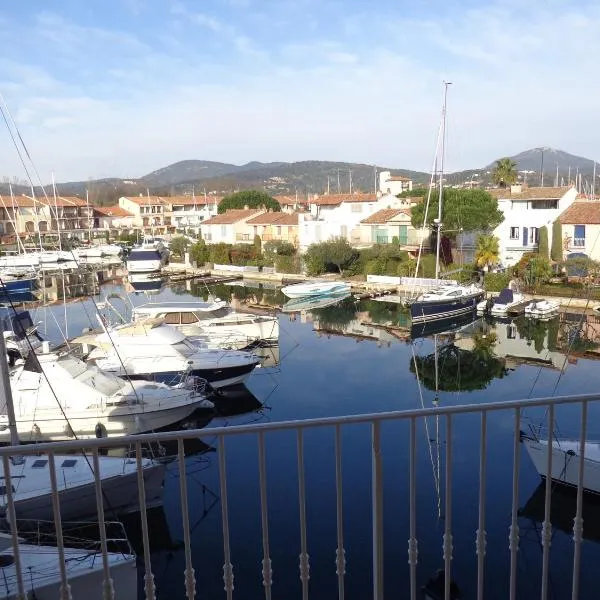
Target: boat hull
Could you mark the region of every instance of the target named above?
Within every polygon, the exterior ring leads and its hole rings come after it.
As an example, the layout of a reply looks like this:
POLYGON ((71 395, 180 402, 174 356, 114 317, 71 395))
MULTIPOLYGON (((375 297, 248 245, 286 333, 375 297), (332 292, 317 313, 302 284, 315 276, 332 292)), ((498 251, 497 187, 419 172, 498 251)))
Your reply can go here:
POLYGON ((288 297, 293 299, 314 296, 321 296, 327 294, 339 293, 346 291, 350 292, 350 285, 344 282, 340 283, 303 284, 299 284, 282 287, 281 292, 288 297))
POLYGON ((136 260, 134 261, 127 261, 126 266, 128 273, 144 273, 157 272, 161 271, 163 264, 162 260, 136 260))
MULTIPOLYGON (((137 476, 137 470, 128 473, 102 480, 102 487, 104 502, 104 510, 107 518, 112 518, 113 514, 126 514, 140 510, 137 476)), ((88 484, 60 490, 60 510, 62 521, 73 521, 87 517, 95 517, 97 512, 95 481, 88 484)), ((52 495, 49 493, 42 495, 15 501, 15 507, 17 519, 54 521, 52 495)), ((143 469, 146 501, 147 508, 161 506, 163 499, 165 464, 157 463, 143 469)))
POLYGON ((438 301, 414 301, 410 306, 412 322, 416 324, 440 319, 444 319, 465 314, 476 311, 477 305, 484 298, 484 290, 476 293, 459 297, 455 299, 451 299, 445 298, 438 301))
POLYGON ((2 285, 0 285, 0 293, 19 293, 32 291, 36 287, 37 281, 37 277, 28 277, 30 278, 2 279, 2 285))

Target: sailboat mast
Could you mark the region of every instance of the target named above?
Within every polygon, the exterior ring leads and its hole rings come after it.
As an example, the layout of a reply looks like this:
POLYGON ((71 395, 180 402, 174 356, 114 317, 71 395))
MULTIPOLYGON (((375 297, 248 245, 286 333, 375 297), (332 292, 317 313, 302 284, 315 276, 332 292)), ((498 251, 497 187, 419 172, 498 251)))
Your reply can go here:
MULTIPOLYGON (((57 193, 54 175, 52 171, 52 182, 53 194, 55 213, 57 225, 58 242, 59 250, 63 251, 62 250, 62 246, 60 228, 60 222, 59 217, 57 197, 57 193)), ((52 212, 50 207, 50 209, 50 215, 52 212)))
POLYGON ((9 376, 8 365, 6 358, 6 348, 4 336, 0 334, 0 376, 1 380, 0 391, 0 403, 4 404, 6 408, 10 433, 10 440, 11 446, 19 446, 19 440, 16 423, 12 393, 9 376))
POLYGON ((87 211, 88 231, 88 242, 91 247, 92 243, 92 229, 91 225, 93 219, 90 219, 89 202, 89 192, 87 188, 86 189, 86 207, 87 211))
POLYGON ((446 128, 446 121, 447 99, 448 86, 452 83, 444 81, 444 96, 442 112, 441 150, 440 162, 439 183, 438 214, 437 222, 436 259, 435 278, 438 279, 440 270, 440 254, 441 238, 443 191, 444 160, 445 156, 446 128))

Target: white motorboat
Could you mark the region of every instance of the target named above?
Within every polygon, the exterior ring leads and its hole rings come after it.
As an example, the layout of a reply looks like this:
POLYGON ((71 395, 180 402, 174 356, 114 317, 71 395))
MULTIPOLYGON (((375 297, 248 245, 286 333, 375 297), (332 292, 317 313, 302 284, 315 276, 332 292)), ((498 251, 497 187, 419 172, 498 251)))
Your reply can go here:
POLYGON ((87 335, 72 341, 94 347, 87 355, 86 360, 91 362, 104 371, 128 378, 149 380, 171 385, 181 384, 182 378, 189 376, 201 378, 209 382, 214 389, 243 383, 260 362, 260 358, 249 352, 241 351, 203 348, 190 341, 185 334, 159 319, 143 319, 130 324, 123 325, 112 328, 99 335, 87 335))
POLYGON ((350 284, 342 281, 315 281, 311 282, 307 282, 285 286, 280 291, 289 298, 299 298, 309 296, 318 296, 328 294, 350 291, 350 284))
POLYGON ((410 303, 411 319, 413 324, 420 323, 457 316, 475 311, 478 305, 484 296, 484 289, 474 284, 467 285, 449 284, 423 293, 410 303))
POLYGON ((128 273, 144 273, 161 271, 163 266, 168 263, 169 251, 161 242, 151 241, 145 241, 141 245, 133 248, 131 252, 127 257, 126 261, 126 265, 128 273))
MULTIPOLYGON (((19 540, 18 547, 21 576, 27 596, 39 600, 54 600, 61 597, 61 585, 60 556, 57 546, 32 544, 19 540)), ((87 600, 104 600, 105 594, 103 563, 99 542, 95 542, 82 548, 64 547, 64 558, 67 578, 72 598, 81 598, 85 596, 87 600)), ((116 552, 107 552, 107 559, 116 596, 120 598, 137 598, 138 578, 136 566, 136 557, 130 549, 128 553, 116 552)), ((0 594, 3 598, 14 600, 20 598, 15 557, 11 536, 7 534, 0 534, 0 570, 2 575, 0 583, 0 594)))
MULTIPOLYGON (((60 440, 76 437, 81 439, 146 432, 168 426, 188 416, 199 407, 212 408, 212 404, 193 383, 183 380, 175 388, 159 382, 125 380, 76 358, 71 352, 61 354, 51 353, 29 354, 24 363, 13 370, 10 377, 16 415, 17 430, 21 441, 60 440)), ((8 414, 0 414, 0 442, 8 440, 8 414)))
POLYGON ((336 304, 351 296, 349 291, 344 291, 335 293, 325 294, 318 296, 313 296, 297 298, 290 300, 282 306, 282 312, 286 313, 297 312, 322 308, 336 304))
POLYGON ((277 342, 279 338, 279 324, 277 316, 246 313, 234 311, 224 300, 215 299, 208 302, 160 302, 143 304, 132 309, 132 317, 134 321, 150 317, 163 319, 165 323, 173 326, 188 336, 198 336, 207 335, 213 344, 223 348, 243 348, 260 341, 277 342))
POLYGON ((504 288, 497 296, 488 300, 483 300, 477 304, 477 313, 482 314, 487 313, 493 316, 505 316, 513 308, 524 302, 524 295, 509 288, 504 288))
MULTIPOLYGON (((552 460, 551 475, 552 481, 574 487, 579 486, 579 466, 582 446, 579 440, 559 439, 553 439, 551 447, 552 460)), ((600 442, 589 441, 584 443, 584 454, 583 487, 585 491, 600 494, 600 442)), ((548 478, 548 439, 541 438, 534 433, 527 434, 522 431, 521 438, 536 469, 542 478, 548 478)))
POLYGON ((525 308, 525 316, 527 317, 541 319, 554 317, 558 313, 560 304, 557 301, 541 299, 534 299, 525 308))
POLYGON ((77 258, 91 258, 114 257, 119 256, 123 250, 121 246, 114 244, 100 244, 102 245, 83 246, 74 250, 74 253, 77 258))

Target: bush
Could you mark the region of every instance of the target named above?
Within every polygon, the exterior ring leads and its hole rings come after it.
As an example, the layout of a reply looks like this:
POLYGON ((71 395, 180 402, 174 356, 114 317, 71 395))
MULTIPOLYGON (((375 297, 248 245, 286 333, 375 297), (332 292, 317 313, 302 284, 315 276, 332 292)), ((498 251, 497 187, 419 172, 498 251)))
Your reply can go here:
POLYGON ((170 245, 170 251, 174 254, 179 255, 177 256, 183 257, 189 245, 189 240, 182 236, 177 236, 171 240, 170 245))
POLYGON ((544 226, 539 229, 538 248, 538 253, 541 258, 549 259, 549 250, 548 231, 547 227, 544 226))
POLYGON ((231 245, 226 243, 220 243, 209 246, 209 262, 220 264, 231 264, 231 259, 230 255, 231 249, 231 245))
POLYGON ((563 250, 562 227, 560 221, 556 220, 553 224, 552 234, 551 257, 553 261, 558 262, 563 261, 563 250))
POLYGON ((344 269, 353 269, 353 265, 357 260, 360 254, 343 238, 335 238, 328 241, 310 245, 305 254, 304 258, 309 274, 317 275, 326 272, 338 272, 341 274, 344 269))
POLYGON ((193 264, 195 262, 197 266, 201 266, 208 262, 210 253, 209 249, 206 244, 204 240, 200 240, 192 245, 189 252, 190 256, 190 260, 193 264))
POLYGON ((235 244, 230 251, 230 256, 231 264, 241 266, 248 266, 246 265, 258 266, 262 265, 262 257, 255 245, 243 244, 235 244))
POLYGON ((274 265, 277 257, 280 256, 296 256, 296 249, 293 244, 285 241, 275 240, 267 241, 263 246, 263 261, 265 265, 274 265))
POLYGON ((298 256, 278 255, 275 259, 275 268, 278 273, 282 273, 297 274, 301 272, 301 261, 298 256))
POLYGON ((322 255, 314 251, 312 252, 307 251, 303 257, 304 262, 306 267, 307 274, 311 276, 317 276, 322 274, 326 271, 326 267, 325 262, 322 255))
POLYGON ((484 276, 484 286, 487 291, 498 292, 507 287, 511 279, 510 274, 506 273, 486 273, 484 276))

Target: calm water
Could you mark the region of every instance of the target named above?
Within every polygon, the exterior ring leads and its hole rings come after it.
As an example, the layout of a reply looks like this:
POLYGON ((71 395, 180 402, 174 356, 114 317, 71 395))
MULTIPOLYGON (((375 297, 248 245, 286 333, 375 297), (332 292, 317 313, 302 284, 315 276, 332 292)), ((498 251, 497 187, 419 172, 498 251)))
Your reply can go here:
MULTIPOLYGON (((236 398, 229 399, 224 415, 202 421, 208 427, 388 411, 431 406, 437 397, 441 406, 558 394, 594 392, 598 389, 597 361, 582 357, 585 350, 596 348, 594 327, 553 323, 535 326, 523 322, 488 325, 478 323, 466 333, 408 340, 401 329, 385 330, 369 323, 405 326, 406 317, 396 304, 346 299, 342 303, 303 315, 280 313, 280 347, 271 351, 269 367, 256 370, 246 385, 256 401, 240 396, 239 411, 260 407, 236 416, 236 398), (434 345, 438 346, 437 394, 434 345), (565 352, 570 343, 572 354, 567 361, 565 352)), ((232 559, 236 598, 263 598, 261 570, 262 550, 257 445, 253 435, 226 440, 232 559)), ((299 563, 300 543, 295 434, 273 433, 266 436, 269 521, 274 596, 300 599, 299 563)), ((311 596, 318 598, 336 598, 336 510, 333 430, 321 429, 305 433, 308 541, 311 596)), ((371 443, 369 426, 356 425, 343 429, 343 483, 347 598, 368 598, 371 590, 371 443)), ((486 599, 507 599, 509 563, 508 532, 511 517, 513 413, 492 414, 488 422, 486 599)), ((452 526, 454 538, 453 577, 466 599, 476 597, 475 533, 478 519, 479 417, 467 415, 455 418, 453 430, 452 526)), ((407 550, 409 519, 408 426, 400 423, 383 425, 385 583, 386 597, 406 597, 409 589, 407 550)), ((187 459, 194 562, 200 597, 223 597, 221 520, 217 452, 209 447, 187 459)), ((441 537, 445 526, 445 421, 432 419, 418 427, 417 534, 419 545, 418 583, 422 585, 443 565, 441 537)), ((542 554, 543 488, 523 447, 520 463, 519 506, 524 514, 519 520, 521 537, 518 568, 519 598, 538 597, 542 554)), ((172 465, 166 483, 164 514, 156 516, 153 565, 159 597, 184 598, 184 568, 177 465, 172 465)), ((571 531, 575 497, 558 491, 554 495, 551 598, 570 598, 572 559, 571 531)), ((598 597, 594 569, 600 557, 600 508, 589 498, 586 504, 582 566, 582 598, 598 597)), ((219 287, 214 291, 221 297, 254 304, 281 304, 285 301, 276 290, 219 287)), ((161 289, 157 295, 132 295, 135 305, 152 299, 183 300, 207 294, 204 286, 191 284, 161 289)), ((94 306, 90 300, 68 304, 69 335, 75 335, 88 325, 94 306)), ((65 315, 63 306, 55 306, 34 316, 51 339, 56 340, 65 315)), ((557 415, 560 431, 578 433, 578 409, 559 409, 557 415)), ((598 433, 599 406, 589 407, 590 436, 598 433)), ((543 411, 531 411, 524 416, 536 424, 543 416, 543 411)), ((123 292, 122 286, 104 286, 102 292, 123 292)), ((214 447, 215 439, 203 440, 214 447)))

